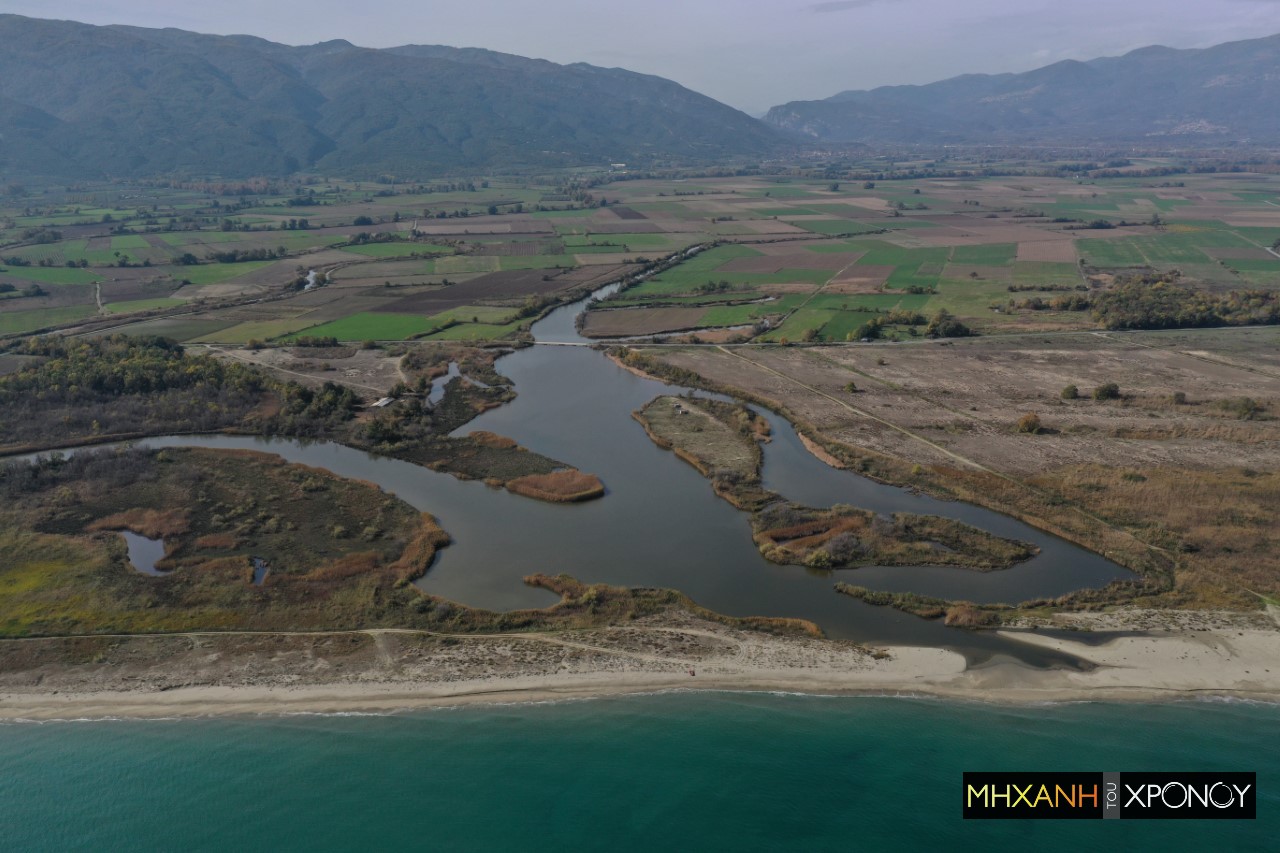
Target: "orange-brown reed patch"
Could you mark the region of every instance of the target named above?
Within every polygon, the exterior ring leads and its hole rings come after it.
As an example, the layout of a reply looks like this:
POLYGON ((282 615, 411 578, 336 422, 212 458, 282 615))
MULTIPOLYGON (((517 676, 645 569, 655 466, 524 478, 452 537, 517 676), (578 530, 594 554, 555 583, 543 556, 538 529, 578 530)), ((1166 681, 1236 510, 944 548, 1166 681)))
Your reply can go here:
POLYGON ((189 531, 190 521, 187 511, 178 509, 161 510, 149 509, 132 509, 105 517, 91 524, 88 529, 93 531, 108 530, 113 531, 128 530, 150 539, 161 539, 181 535, 189 531))
POLYGON ((579 502, 600 497, 604 495, 604 485, 597 476, 572 469, 544 474, 527 475, 507 482, 506 488, 515 494, 555 503, 579 502))
POLYGON ((227 533, 216 533, 199 537, 195 541, 195 547, 202 549, 229 549, 234 548, 238 545, 238 540, 234 535, 227 533))
POLYGON ((514 448, 518 446, 517 442, 510 438, 493 433, 493 432, 481 430, 470 433, 468 436, 474 442, 483 446, 498 449, 505 449, 514 448))

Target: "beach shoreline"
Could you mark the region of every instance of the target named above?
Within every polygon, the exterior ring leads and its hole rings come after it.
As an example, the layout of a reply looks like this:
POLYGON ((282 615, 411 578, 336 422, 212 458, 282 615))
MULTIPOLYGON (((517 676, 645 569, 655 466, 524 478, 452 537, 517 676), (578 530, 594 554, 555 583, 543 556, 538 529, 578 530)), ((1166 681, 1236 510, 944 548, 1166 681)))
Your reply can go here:
POLYGON ((644 624, 563 634, 444 637, 408 631, 378 631, 299 635, 179 635, 3 641, 0 645, 0 721, 184 718, 309 714, 388 714, 467 705, 555 702, 677 691, 809 694, 827 696, 890 696, 1019 705, 1093 701, 1139 703, 1218 698, 1280 703, 1280 632, 1267 619, 1170 630, 1096 630, 1074 637, 1025 629, 1001 632, 1013 639, 1075 656, 1086 663, 1081 669, 1040 669, 1002 656, 971 666, 960 653, 939 648, 897 647, 867 649, 842 641, 776 636, 732 628, 684 614, 644 624))

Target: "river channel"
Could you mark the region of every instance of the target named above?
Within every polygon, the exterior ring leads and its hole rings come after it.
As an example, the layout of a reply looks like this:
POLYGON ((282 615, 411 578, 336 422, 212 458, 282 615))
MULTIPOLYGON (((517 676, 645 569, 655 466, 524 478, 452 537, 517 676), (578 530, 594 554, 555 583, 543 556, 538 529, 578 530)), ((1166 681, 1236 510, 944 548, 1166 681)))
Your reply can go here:
POLYGON ((689 465, 654 445, 630 414, 657 395, 690 391, 627 372, 581 342, 573 322, 588 300, 559 308, 532 327, 539 344, 500 359, 496 369, 513 381, 519 396, 511 403, 485 413, 458 431, 488 430, 511 437, 527 447, 599 476, 609 490, 603 499, 575 506, 547 504, 395 460, 328 443, 226 436, 177 436, 145 440, 140 445, 262 449, 288 459, 375 483, 419 509, 434 514, 454 539, 419 584, 426 592, 477 607, 499 610, 544 606, 555 602, 553 594, 522 584, 524 575, 568 573, 585 582, 679 589, 704 606, 726 614, 809 618, 829 635, 872 643, 941 646, 957 649, 976 662, 1004 654, 1042 665, 1064 662, 1063 658, 991 635, 953 629, 887 608, 872 607, 832 590, 839 579, 872 588, 988 602, 1052 596, 1130 576, 1127 570, 1075 545, 1000 514, 968 504, 936 500, 825 465, 806 450, 788 421, 767 411, 774 438, 764 447, 764 485, 791 499, 815 506, 845 503, 882 512, 916 512, 956 518, 1000 535, 1037 543, 1040 555, 1009 570, 986 573, 940 567, 877 567, 821 572, 770 563, 761 557, 752 542, 748 516, 714 495, 708 481, 689 465))

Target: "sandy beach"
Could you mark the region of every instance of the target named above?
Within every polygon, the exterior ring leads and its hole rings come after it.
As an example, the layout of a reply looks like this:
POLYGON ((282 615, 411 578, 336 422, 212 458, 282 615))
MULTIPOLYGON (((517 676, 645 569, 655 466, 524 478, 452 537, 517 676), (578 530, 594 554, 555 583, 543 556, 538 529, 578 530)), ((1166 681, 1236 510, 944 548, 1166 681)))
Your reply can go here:
POLYGON ((164 636, 18 640, 0 642, 0 719, 25 720, 180 717, 301 713, 382 713, 476 703, 551 701, 670 690, 721 690, 933 696, 976 701, 1023 703, 1093 700, 1141 702, 1217 696, 1280 702, 1280 631, 1266 615, 1159 614, 1161 628, 1133 631, 1144 613, 1100 618, 1058 617, 1073 632, 1020 629, 1003 632, 1016 640, 1068 653, 1088 662, 1083 669, 1040 670, 1011 659, 993 659, 971 667, 961 655, 944 649, 903 647, 867 649, 847 642, 771 635, 735 629, 684 614, 668 614, 658 622, 572 633, 457 637, 398 631, 309 634, 189 634, 164 636))

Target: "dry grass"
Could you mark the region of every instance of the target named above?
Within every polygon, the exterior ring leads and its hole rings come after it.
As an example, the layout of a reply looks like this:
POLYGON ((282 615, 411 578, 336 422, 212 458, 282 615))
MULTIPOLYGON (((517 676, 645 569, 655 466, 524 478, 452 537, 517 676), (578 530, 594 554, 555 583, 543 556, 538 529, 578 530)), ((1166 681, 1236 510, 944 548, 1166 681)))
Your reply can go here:
POLYGON ((1031 479, 1036 485, 1049 488, 1085 505, 1111 523, 1139 531, 1145 538, 1177 555, 1176 584, 1163 598, 1169 603, 1252 608, 1259 602, 1252 592, 1272 598, 1280 597, 1280 526, 1275 509, 1280 506, 1280 471, 1260 472, 1242 468, 1216 471, 1155 467, 1120 469, 1096 464, 1057 469, 1031 479))
POLYGON ((890 565, 942 565, 982 571, 1007 568, 1034 555, 1037 549, 1029 544, 1000 538, 959 522, 934 516, 897 514, 890 523, 872 512, 845 507, 819 511, 792 505, 785 509, 774 507, 754 516, 755 540, 763 556, 774 562, 806 565, 817 568, 835 568, 869 564, 890 565))
POLYGON ((127 530, 150 539, 161 539, 179 536, 187 533, 190 528, 190 519, 186 510, 172 509, 165 510, 151 509, 132 509, 114 514, 91 523, 87 529, 91 531, 109 530, 114 531, 127 530))
POLYGON ((518 446, 517 442, 510 438, 487 431, 480 430, 469 433, 468 437, 476 443, 482 446, 497 449, 510 449, 518 446))
POLYGON ((236 536, 228 533, 218 533, 216 534, 210 534, 199 537, 195 540, 195 546, 200 549, 221 550, 230 550, 236 548, 238 544, 238 540, 236 536))
POLYGON ((506 488, 513 493, 553 503, 569 503, 589 500, 604 496, 604 486, 597 476, 573 469, 543 474, 528 475, 506 482, 506 488))
POLYGON ((768 436, 768 425, 743 406, 722 406, 713 408, 709 401, 671 396, 662 396, 654 399, 633 415, 644 427, 651 439, 661 447, 674 450, 678 456, 691 464, 705 476, 728 472, 745 480, 758 481, 762 454, 757 441, 768 436))

